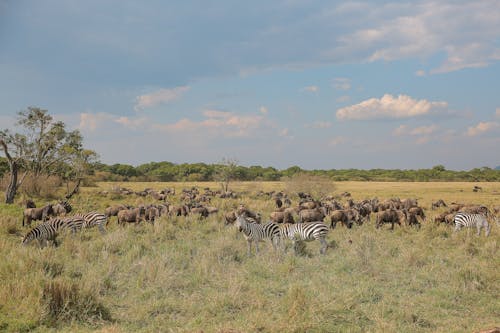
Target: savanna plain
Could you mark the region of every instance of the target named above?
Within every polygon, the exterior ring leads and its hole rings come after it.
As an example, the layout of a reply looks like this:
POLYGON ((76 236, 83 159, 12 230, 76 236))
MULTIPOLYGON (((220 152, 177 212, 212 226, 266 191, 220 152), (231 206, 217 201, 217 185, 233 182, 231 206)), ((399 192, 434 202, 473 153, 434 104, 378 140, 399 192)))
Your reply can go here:
MULTIPOLYGON (((434 223, 432 218, 446 208, 431 210, 431 202, 442 198, 446 203, 457 202, 481 204, 490 207, 500 204, 500 183, 455 183, 341 182, 325 184, 293 184, 285 182, 242 182, 229 185, 240 196, 235 199, 213 198, 211 204, 220 210, 206 219, 195 217, 162 217, 153 224, 118 226, 115 217, 111 218, 104 236, 96 229, 85 230, 75 236, 59 235, 59 247, 21 246, 21 238, 29 229, 21 227, 22 209, 21 201, 13 205, 0 205, 0 331, 15 332, 338 332, 474 332, 500 325, 500 286, 499 225, 493 221, 490 237, 464 229, 454 234, 452 225, 434 223), (275 209, 275 203, 267 196, 257 195, 261 191, 283 191, 289 194, 293 206, 298 204, 297 191, 302 190, 318 195, 338 195, 348 191, 355 201, 370 198, 416 198, 428 216, 420 229, 408 226, 397 227, 391 232, 388 224, 376 230, 373 213, 370 221, 350 229, 339 226, 329 232, 327 253, 320 256, 318 242, 309 242, 301 255, 295 255, 289 244, 277 254, 269 242, 261 243, 259 254, 247 255, 246 241, 235 227, 224 223, 224 214, 242 203, 265 218, 275 209), (482 191, 472 192, 473 185, 481 186, 482 191)), ((97 193, 120 185, 134 190, 175 188, 177 194, 167 200, 176 204, 183 189, 192 187, 218 189, 218 183, 98 183, 96 187, 86 187, 70 201, 75 212, 102 211, 108 206, 119 203, 136 204, 154 202, 152 198, 97 193)))

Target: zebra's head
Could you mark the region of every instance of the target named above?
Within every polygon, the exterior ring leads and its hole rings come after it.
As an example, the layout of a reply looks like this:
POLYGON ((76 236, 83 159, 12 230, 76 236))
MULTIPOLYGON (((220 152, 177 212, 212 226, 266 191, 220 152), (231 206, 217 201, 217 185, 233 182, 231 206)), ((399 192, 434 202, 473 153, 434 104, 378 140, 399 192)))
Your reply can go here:
POLYGON ((30 232, 29 233, 25 235, 25 236, 21 238, 21 244, 24 246, 30 245, 28 244, 34 239, 33 234, 34 233, 30 232))
POLYGON ((245 218, 245 215, 243 214, 240 215, 236 214, 236 218, 235 225, 238 230, 240 232, 246 228, 247 224, 247 222, 245 218))

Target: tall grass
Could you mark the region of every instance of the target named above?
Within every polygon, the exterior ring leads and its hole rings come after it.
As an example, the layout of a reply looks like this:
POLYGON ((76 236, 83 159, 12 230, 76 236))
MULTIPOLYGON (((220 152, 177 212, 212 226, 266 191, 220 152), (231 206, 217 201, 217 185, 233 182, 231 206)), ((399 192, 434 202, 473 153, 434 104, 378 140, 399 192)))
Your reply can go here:
MULTIPOLYGON (((471 332, 498 325, 500 316, 498 273, 500 266, 498 228, 494 225, 490 237, 476 237, 474 232, 453 233, 450 226, 425 223, 420 230, 396 227, 394 233, 385 228, 375 229, 373 222, 348 230, 339 226, 328 235, 329 247, 325 256, 319 255, 319 242, 306 243, 305 256, 294 256, 292 251, 275 254, 270 243, 262 244, 260 254, 247 256, 245 239, 231 226, 225 226, 222 218, 223 210, 205 220, 189 217, 162 218, 154 225, 118 227, 114 218, 104 236, 94 229, 74 236, 62 234, 60 247, 39 249, 35 246, 21 247, 20 236, 27 231, 20 227, 21 206, 2 206, 0 221, 0 253, 4 259, 0 264, 0 331, 16 332, 90 331, 113 332, 389 332, 471 332)), ((445 188, 405 183, 401 192, 398 184, 363 186, 341 183, 335 192, 350 191, 355 199, 367 197, 417 196, 425 206, 438 197, 451 200, 492 204, 498 201, 499 184, 492 184, 475 198, 469 192, 456 190, 461 185, 440 183, 445 188)), ((72 205, 78 210, 101 209, 113 202, 137 203, 144 198, 126 197, 117 201, 97 196, 97 189, 85 189, 72 205)), ((273 202, 262 197, 250 196, 240 199, 214 200, 214 206, 229 208, 243 202, 266 217, 273 208, 273 202)), ((148 184, 129 184, 139 189, 146 187, 164 188, 173 184, 148 184)), ((262 190, 285 188, 284 183, 275 183, 262 190)), ((245 191, 245 183, 236 183, 234 188, 245 191)), ((428 210, 428 220, 432 219, 434 212, 428 210)), ((257 191, 254 183, 249 192, 257 191)))

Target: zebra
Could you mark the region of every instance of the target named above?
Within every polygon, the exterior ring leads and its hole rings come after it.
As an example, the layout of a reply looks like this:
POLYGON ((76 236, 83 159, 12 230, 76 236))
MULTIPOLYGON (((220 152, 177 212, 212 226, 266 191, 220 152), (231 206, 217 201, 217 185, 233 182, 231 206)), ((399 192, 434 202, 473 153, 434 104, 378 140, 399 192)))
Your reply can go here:
POLYGON ((23 237, 22 241, 22 245, 27 245, 34 240, 38 240, 40 247, 44 248, 48 240, 53 242, 56 247, 58 245, 56 239, 60 231, 66 229, 70 229, 73 234, 82 227, 85 222, 82 218, 78 217, 67 217, 65 218, 53 218, 39 225, 32 229, 23 237))
POLYGON ((248 254, 250 257, 251 253, 252 242, 255 242, 256 252, 259 253, 258 242, 266 239, 270 239, 272 243, 274 250, 276 251, 279 244, 279 228, 277 224, 270 222, 263 224, 259 224, 255 222, 251 221, 247 221, 247 217, 244 214, 240 215, 236 215, 237 219, 236 220, 235 225, 238 230, 243 233, 248 245, 248 254))
POLYGON ((107 224, 107 218, 104 214, 93 211, 88 213, 82 214, 76 214, 72 216, 77 217, 84 219, 84 225, 83 223, 82 228, 91 228, 95 226, 97 226, 101 234, 105 234, 106 232, 105 227, 107 224))
POLYGON ((455 228, 454 230, 455 232, 459 230, 463 227, 471 228, 472 227, 476 227, 478 237, 480 234, 481 228, 485 228, 485 236, 488 236, 490 232, 490 226, 487 221, 486 217, 480 214, 474 214, 459 212, 454 217, 455 228))
POLYGON ((318 222, 307 222, 294 224, 284 223, 279 226, 280 230, 280 238, 285 239, 289 239, 293 241, 293 246, 297 255, 297 241, 307 241, 318 240, 321 244, 320 254, 325 254, 327 247, 326 236, 329 230, 327 225, 325 223, 317 221, 318 222))

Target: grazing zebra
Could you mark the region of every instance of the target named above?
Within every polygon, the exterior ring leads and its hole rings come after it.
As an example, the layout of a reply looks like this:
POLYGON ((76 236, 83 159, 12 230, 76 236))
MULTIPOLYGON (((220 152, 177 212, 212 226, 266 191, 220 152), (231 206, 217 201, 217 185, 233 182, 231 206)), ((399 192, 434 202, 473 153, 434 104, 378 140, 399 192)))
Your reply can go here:
POLYGON ((247 221, 246 216, 242 215, 236 215, 237 217, 235 225, 238 230, 243 233, 248 245, 248 255, 251 255, 251 243, 255 241, 256 253, 259 251, 258 242, 266 239, 270 239, 273 245, 273 248, 276 250, 279 243, 279 228, 277 224, 271 222, 264 224, 259 224, 251 221, 247 221))
POLYGON ((105 227, 107 223, 107 218, 104 214, 96 212, 88 212, 90 213, 80 214, 75 214, 74 217, 78 217, 83 219, 85 221, 82 227, 83 228, 93 228, 91 227, 97 226, 102 235, 103 234, 106 233, 105 227))
POLYGON ((69 229, 73 233, 82 228, 82 227, 85 222, 82 218, 78 217, 67 217, 65 218, 53 218, 48 221, 41 224, 32 229, 23 237, 22 242, 23 245, 27 245, 34 240, 38 240, 39 243, 42 248, 46 245, 47 241, 50 240, 57 246, 56 238, 60 231, 65 229, 69 229))
POLYGON ((293 241, 293 245, 296 253, 297 250, 296 243, 298 241, 307 241, 318 240, 322 244, 320 251, 321 254, 325 254, 327 247, 326 236, 328 232, 328 227, 325 223, 321 222, 304 222, 306 223, 288 224, 282 224, 279 226, 280 230, 280 237, 283 239, 290 239, 293 241))
POLYGON ((472 227, 476 227, 478 237, 480 234, 481 228, 485 228, 485 236, 488 236, 490 232, 490 226, 487 221, 486 217, 480 214, 473 214, 460 212, 455 215, 454 221, 455 225, 455 232, 459 230, 463 227, 471 228, 472 227))

